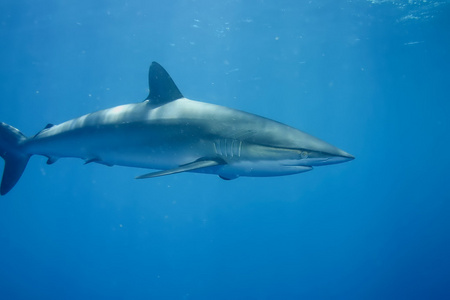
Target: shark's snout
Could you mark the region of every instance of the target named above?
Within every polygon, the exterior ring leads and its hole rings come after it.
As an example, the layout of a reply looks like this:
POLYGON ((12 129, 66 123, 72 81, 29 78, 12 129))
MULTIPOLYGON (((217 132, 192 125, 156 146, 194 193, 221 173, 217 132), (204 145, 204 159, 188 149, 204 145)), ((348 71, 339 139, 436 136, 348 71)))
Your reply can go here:
POLYGON ((321 166, 325 165, 336 164, 346 162, 355 159, 354 156, 336 147, 323 141, 317 142, 316 140, 314 149, 307 151, 302 160, 302 164, 306 164, 312 166, 321 166))
POLYGON ((330 156, 327 164, 330 164, 341 163, 353 160, 356 158, 352 155, 344 151, 339 149, 341 153, 337 155, 332 155, 330 156))

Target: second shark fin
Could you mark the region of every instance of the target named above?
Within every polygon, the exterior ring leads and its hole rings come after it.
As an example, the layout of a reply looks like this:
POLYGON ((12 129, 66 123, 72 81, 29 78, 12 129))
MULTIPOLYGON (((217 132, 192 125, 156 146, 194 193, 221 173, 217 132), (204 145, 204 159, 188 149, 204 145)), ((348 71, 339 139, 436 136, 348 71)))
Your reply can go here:
POLYGON ((173 174, 200 169, 224 164, 224 162, 216 160, 198 160, 191 163, 186 164, 173 169, 159 171, 146 174, 139 176, 136 177, 136 179, 140 179, 151 178, 168 175, 173 174))

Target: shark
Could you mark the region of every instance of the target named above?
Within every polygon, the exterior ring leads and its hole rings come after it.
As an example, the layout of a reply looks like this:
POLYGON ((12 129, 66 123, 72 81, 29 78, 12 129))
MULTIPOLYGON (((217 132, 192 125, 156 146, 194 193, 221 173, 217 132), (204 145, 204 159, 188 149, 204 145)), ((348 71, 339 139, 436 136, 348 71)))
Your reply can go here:
POLYGON ((54 164, 59 158, 71 157, 83 159, 86 163, 95 163, 111 166, 115 165, 151 169, 155 171, 135 177, 139 179, 151 178, 184 172, 215 174, 226 181, 245 176, 250 177, 262 177, 288 175, 310 171, 314 167, 345 162, 355 159, 352 155, 326 142, 304 132, 279 122, 247 112, 213 104, 191 100, 183 96, 171 77, 159 63, 152 62, 148 74, 149 90, 148 98, 141 102, 123 105, 87 114, 57 125, 50 124, 33 136, 27 137, 17 129, 5 123, 0 122, 0 155, 5 161, 0 190, 1 195, 7 194, 16 184, 24 171, 31 156, 40 155, 47 158, 47 164, 54 164))

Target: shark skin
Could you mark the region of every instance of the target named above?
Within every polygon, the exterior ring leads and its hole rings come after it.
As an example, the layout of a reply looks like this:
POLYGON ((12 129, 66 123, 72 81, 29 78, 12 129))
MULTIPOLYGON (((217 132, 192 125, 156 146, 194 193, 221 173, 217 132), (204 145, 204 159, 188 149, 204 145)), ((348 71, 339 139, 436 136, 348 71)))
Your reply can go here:
POLYGON ((259 177, 289 175, 309 171, 312 167, 347 162, 355 157, 336 147, 306 133, 281 123, 249 113, 221 106, 187 99, 181 93, 167 72, 158 63, 152 62, 149 72, 149 95, 143 102, 118 106, 88 114, 57 125, 49 125, 32 137, 27 137, 15 128, 4 123, 0 123, 0 156, 6 161, 0 191, 1 196, 8 193, 20 178, 30 157, 34 155, 47 156, 49 165, 61 158, 68 157, 82 158, 86 163, 94 162, 110 166, 116 165, 161 170, 135 177, 139 179, 150 178, 184 172, 192 172, 216 174, 227 181, 242 176, 259 177))

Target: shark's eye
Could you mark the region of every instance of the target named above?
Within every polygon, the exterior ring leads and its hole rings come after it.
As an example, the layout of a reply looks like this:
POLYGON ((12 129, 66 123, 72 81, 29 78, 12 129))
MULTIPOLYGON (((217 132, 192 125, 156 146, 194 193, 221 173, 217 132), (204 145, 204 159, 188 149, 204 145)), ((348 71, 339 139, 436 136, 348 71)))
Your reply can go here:
POLYGON ((301 158, 303 159, 308 158, 308 152, 304 151, 303 150, 300 154, 301 158))

